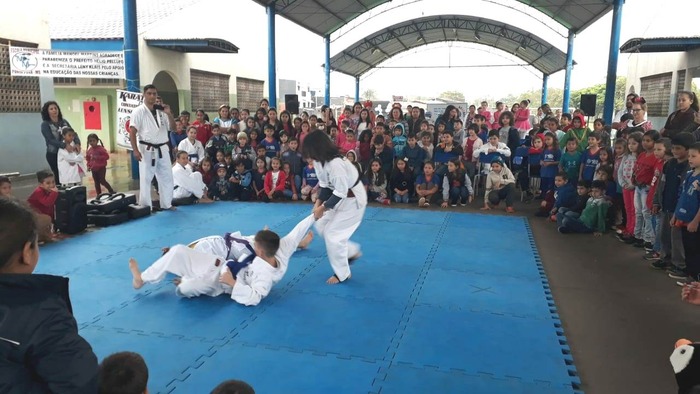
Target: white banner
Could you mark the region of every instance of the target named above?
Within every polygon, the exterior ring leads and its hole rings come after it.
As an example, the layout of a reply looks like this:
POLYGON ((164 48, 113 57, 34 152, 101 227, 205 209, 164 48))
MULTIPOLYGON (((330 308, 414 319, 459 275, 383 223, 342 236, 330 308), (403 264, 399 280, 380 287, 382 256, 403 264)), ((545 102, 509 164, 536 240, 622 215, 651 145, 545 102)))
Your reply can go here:
POLYGON ((12 76, 58 77, 71 78, 102 78, 125 79, 125 70, 123 52, 119 51, 102 52, 98 51, 71 51, 16 47, 10 47, 11 71, 12 76))
POLYGON ((117 130, 116 141, 118 146, 131 150, 129 131, 130 125, 130 119, 132 111, 142 103, 143 99, 143 95, 138 92, 132 92, 121 90, 117 90, 117 130))

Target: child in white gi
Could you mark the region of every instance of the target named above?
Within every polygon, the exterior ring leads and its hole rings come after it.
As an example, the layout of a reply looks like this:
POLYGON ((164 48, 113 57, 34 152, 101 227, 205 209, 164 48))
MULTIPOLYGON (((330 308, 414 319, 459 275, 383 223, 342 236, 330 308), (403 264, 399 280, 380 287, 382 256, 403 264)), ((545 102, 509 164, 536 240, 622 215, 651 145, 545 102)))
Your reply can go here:
MULTIPOLYGON (((87 170, 83 156, 81 153, 74 151, 69 152, 64 148, 60 148, 58 151, 58 155, 57 164, 59 172, 59 177, 62 185, 82 184, 82 179, 87 172, 87 170)), ((70 128, 65 128, 63 131, 63 137, 66 145, 72 145, 76 135, 75 131, 70 128)))
POLYGON ((199 165, 200 161, 205 157, 206 152, 201 142, 196 139, 197 131, 197 127, 192 126, 187 129, 187 138, 183 139, 178 145, 178 150, 187 152, 190 162, 194 165, 199 165))
POLYGON ((236 238, 233 233, 227 237, 231 245, 228 251, 215 237, 208 237, 197 241, 193 248, 182 245, 175 245, 141 274, 135 259, 129 259, 129 267, 133 276, 133 287, 139 289, 146 283, 159 283, 168 272, 179 276, 175 281, 177 295, 185 297, 204 295, 215 297, 225 293, 230 295, 232 300, 244 305, 251 306, 259 304, 262 299, 268 295, 272 287, 282 279, 288 267, 289 260, 297 247, 306 247, 313 237, 309 231, 315 217, 312 215, 299 222, 292 231, 281 239, 277 234, 269 230, 261 230, 254 236, 236 238), (221 257, 224 253, 233 259, 226 261, 221 257), (207 253, 208 249, 216 253, 207 253))
POLYGON ((189 158, 187 152, 180 150, 177 154, 176 163, 172 169, 174 184, 173 198, 186 198, 194 195, 201 203, 209 203, 214 202, 207 196, 207 187, 204 183, 200 172, 194 172, 189 163, 189 158))

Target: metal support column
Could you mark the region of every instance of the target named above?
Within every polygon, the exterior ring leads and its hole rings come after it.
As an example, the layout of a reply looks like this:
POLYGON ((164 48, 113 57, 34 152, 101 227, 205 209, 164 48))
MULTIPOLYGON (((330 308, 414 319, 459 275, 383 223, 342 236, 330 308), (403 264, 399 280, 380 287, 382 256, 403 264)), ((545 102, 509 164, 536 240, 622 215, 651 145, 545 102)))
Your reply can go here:
POLYGON ((614 0, 611 34, 609 51, 609 55, 607 75, 603 118, 606 124, 611 124, 613 120, 616 88, 617 70, 620 41, 621 20, 622 14, 622 7, 625 0, 614 0))
POLYGON ((268 99, 270 107, 278 108, 277 97, 277 85, 276 70, 275 31, 276 1, 273 1, 267 5, 268 27, 268 86, 269 90, 268 99))
MULTIPOLYGON (((137 11, 136 0, 123 0, 123 19, 124 33, 123 48, 125 67, 126 90, 134 92, 140 92, 140 72, 139 65, 138 42, 137 11)), ((131 151, 131 180, 139 180, 139 163, 134 157, 131 151)))
POLYGON ((547 74, 543 74, 542 83, 542 85, 541 105, 547 104, 548 92, 548 81, 549 75, 547 74))
POLYGON ((565 83, 563 97, 562 109, 562 113, 569 113, 570 93, 571 74, 573 66, 573 53, 574 41, 575 35, 573 31, 569 31, 568 39, 567 50, 565 77, 565 83))
POLYGON ((325 73, 325 89, 324 104, 330 107, 330 35, 324 36, 325 52, 324 75, 325 73))
POLYGON ((357 76, 355 78, 355 102, 359 102, 360 100, 360 78, 361 77, 357 76))

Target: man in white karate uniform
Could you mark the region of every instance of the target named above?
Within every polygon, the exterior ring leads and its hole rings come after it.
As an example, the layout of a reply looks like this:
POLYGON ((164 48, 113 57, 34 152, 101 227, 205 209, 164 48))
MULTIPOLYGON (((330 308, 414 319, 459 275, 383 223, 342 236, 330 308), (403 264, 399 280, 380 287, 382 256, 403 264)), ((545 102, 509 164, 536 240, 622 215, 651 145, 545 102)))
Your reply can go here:
POLYGON ((161 209, 172 209, 172 201, 173 181, 168 143, 169 139, 169 130, 175 130, 175 122, 168 105, 156 105, 158 94, 155 85, 145 85, 143 93, 143 104, 134 109, 131 115, 129 131, 130 135, 130 142, 134 157, 139 163, 139 171, 140 205, 152 207, 151 194, 151 183, 155 175, 158 183, 161 209))
POLYGON ((225 293, 230 295, 232 300, 244 305, 251 306, 259 304, 262 299, 268 295, 272 287, 282 279, 287 270, 290 258, 298 247, 305 248, 311 241, 313 235, 309 231, 315 220, 312 214, 297 224, 291 232, 281 239, 277 234, 269 230, 260 230, 255 236, 235 237, 241 233, 228 234, 224 237, 228 250, 220 244, 216 237, 208 237, 194 242, 193 248, 182 245, 175 245, 141 274, 137 262, 133 258, 129 260, 129 267, 133 276, 133 287, 139 289, 146 283, 157 283, 163 280, 168 272, 180 277, 175 280, 177 295, 184 297, 193 297, 203 295, 215 297, 225 293), (207 253, 209 247, 214 253, 207 253), (226 262, 227 257, 233 257, 226 262))
POLYGON ((204 183, 200 172, 194 172, 189 164, 189 157, 187 152, 178 150, 176 158, 176 164, 173 165, 172 170, 174 185, 173 198, 185 198, 194 196, 198 199, 200 203, 209 203, 214 202, 207 196, 207 187, 204 183))

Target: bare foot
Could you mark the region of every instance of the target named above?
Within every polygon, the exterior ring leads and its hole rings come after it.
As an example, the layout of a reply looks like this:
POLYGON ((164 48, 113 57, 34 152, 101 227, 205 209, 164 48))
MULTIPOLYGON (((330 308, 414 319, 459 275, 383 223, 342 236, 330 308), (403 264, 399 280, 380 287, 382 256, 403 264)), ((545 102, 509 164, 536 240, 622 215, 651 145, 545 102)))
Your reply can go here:
POLYGON ((206 204, 213 203, 214 201, 214 200, 204 197, 198 200, 199 203, 206 204))
POLYGON ((163 247, 162 249, 161 247, 162 255, 164 255, 171 249, 168 247, 163 247))
POLYGON ((144 282, 143 280, 136 260, 130 257, 129 262, 129 268, 132 274, 133 278, 133 286, 135 289, 139 289, 144 286, 144 282))
POLYGON ((349 257, 348 260, 349 264, 353 264, 356 260, 362 257, 362 252, 358 252, 358 253, 354 255, 349 257))
POLYGON ((346 280, 341 282, 337 276, 336 275, 332 275, 326 282, 327 284, 332 285, 342 283, 348 280, 352 276, 349 276, 345 279, 346 280))
POLYGON ((314 236, 312 231, 309 231, 299 244, 298 247, 300 249, 306 249, 308 246, 312 241, 314 236))

